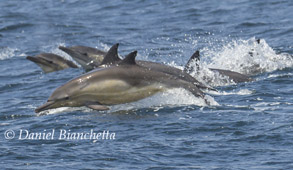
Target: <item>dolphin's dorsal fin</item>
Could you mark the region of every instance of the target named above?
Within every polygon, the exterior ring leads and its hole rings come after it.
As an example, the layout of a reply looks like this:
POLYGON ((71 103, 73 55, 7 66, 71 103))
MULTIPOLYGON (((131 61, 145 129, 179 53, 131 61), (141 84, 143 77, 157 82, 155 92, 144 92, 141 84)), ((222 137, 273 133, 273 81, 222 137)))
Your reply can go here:
POLYGON ((191 61, 195 59, 200 60, 200 55, 198 49, 190 58, 188 62, 188 64, 190 60, 191 61))
POLYGON ((118 64, 121 65, 135 65, 136 63, 135 59, 137 55, 137 51, 134 51, 130 53, 118 64))
POLYGON ((101 65, 111 65, 117 63, 117 62, 121 61, 121 60, 118 55, 118 49, 119 43, 115 44, 109 49, 109 50, 101 63, 101 65))
POLYGON ((195 69, 191 66, 191 64, 195 59, 196 61, 196 66, 198 71, 199 67, 198 63, 200 60, 200 55, 198 49, 190 58, 185 66, 184 71, 187 72, 191 72, 195 69))

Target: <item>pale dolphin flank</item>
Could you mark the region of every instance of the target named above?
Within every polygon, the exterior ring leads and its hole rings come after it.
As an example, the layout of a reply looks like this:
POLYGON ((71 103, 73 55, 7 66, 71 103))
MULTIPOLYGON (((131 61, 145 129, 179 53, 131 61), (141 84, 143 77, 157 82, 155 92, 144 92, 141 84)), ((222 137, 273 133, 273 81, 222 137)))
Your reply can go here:
MULTIPOLYGON (((149 61, 145 61, 137 60, 136 63, 140 66, 147 68, 154 71, 157 71, 172 75, 173 76, 175 76, 181 79, 192 83, 198 86, 199 88, 204 89, 215 90, 214 88, 208 87, 197 80, 186 72, 174 67, 169 66, 164 64, 157 63, 149 61)), ((114 65, 120 62, 121 60, 119 57, 118 53, 118 49, 119 43, 115 44, 110 48, 108 52, 104 57, 102 62, 95 62, 94 58, 93 60, 92 60, 96 68, 106 67, 114 65)))
POLYGON ((194 85, 175 76, 161 72, 148 69, 148 68, 137 65, 135 59, 137 52, 135 51, 126 56, 126 58, 114 66, 98 69, 80 76, 71 80, 54 91, 46 103, 35 110, 36 113, 49 109, 61 107, 75 107, 86 106, 95 110, 105 110, 110 109, 106 106, 125 103, 136 101, 153 95, 164 90, 172 88, 183 88, 191 92, 194 96, 204 98, 204 94, 194 85))
POLYGON ((107 52, 90 47, 82 46, 77 46, 67 47, 59 46, 59 49, 67 53, 68 54, 78 63, 87 71, 89 71, 99 66, 104 58, 107 52))
MULTIPOLYGON (((213 68, 209 68, 211 71, 216 72, 217 72, 222 75, 227 76, 231 81, 232 79, 235 83, 248 82, 254 80, 248 76, 245 75, 240 73, 228 70, 218 69, 213 68)), ((196 51, 191 57, 187 63, 184 70, 188 72, 198 71, 200 70, 199 65, 200 58, 199 51, 196 51), (192 65, 192 63, 195 63, 195 68, 192 65), (196 67, 196 70, 193 69, 195 69, 196 67)))
POLYGON ((60 56, 55 54, 49 53, 41 53, 35 56, 28 56, 25 58, 35 63, 40 66, 45 73, 61 70, 68 68, 78 68, 78 66, 71 61, 67 60, 60 56))

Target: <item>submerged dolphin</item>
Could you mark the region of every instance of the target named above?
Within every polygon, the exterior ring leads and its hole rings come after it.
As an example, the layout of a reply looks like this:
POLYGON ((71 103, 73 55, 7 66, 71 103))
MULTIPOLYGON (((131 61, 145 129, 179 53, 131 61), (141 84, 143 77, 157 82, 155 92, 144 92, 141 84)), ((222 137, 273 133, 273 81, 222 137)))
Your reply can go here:
MULTIPOLYGON (((254 80, 248 76, 245 75, 240 73, 228 70, 218 69, 213 68, 209 68, 211 71, 216 72, 217 72, 222 75, 227 76, 231 81, 232 79, 235 83, 248 82, 254 80)), ((195 62, 196 66, 196 71, 199 71, 200 68, 199 67, 200 56, 199 51, 196 51, 191 57, 187 63, 184 70, 187 72, 193 72, 195 68, 192 65, 193 62, 195 62)))
POLYGON ((72 62, 68 60, 67 60, 60 56, 55 54, 49 53, 41 53, 35 56, 28 56, 25 58, 35 63, 40 66, 45 73, 61 70, 68 68, 78 68, 78 66, 72 62))
POLYGON ((75 107, 86 106, 95 110, 108 110, 107 105, 112 105, 126 103, 136 101, 153 95, 164 90, 172 88, 183 88, 191 92, 194 96, 204 98, 204 94, 193 84, 166 73, 148 69, 137 64, 136 63, 135 59, 137 52, 135 51, 126 56, 126 58, 115 65, 109 67, 98 69, 80 76, 71 80, 54 91, 46 103, 35 110, 36 113, 49 109, 61 107, 75 107))
POLYGON ((89 71, 100 65, 104 57, 107 53, 107 52, 99 50, 95 48, 83 46, 77 46, 67 47, 59 46, 59 49, 67 53, 68 54, 78 63, 87 71, 89 71))

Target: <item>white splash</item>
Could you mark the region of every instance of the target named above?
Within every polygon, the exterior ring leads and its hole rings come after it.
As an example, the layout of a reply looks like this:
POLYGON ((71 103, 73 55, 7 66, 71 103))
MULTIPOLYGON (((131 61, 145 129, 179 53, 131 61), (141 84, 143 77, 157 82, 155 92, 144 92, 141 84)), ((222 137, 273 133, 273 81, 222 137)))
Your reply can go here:
POLYGON ((268 45, 264 39, 261 39, 259 45, 256 41, 254 37, 247 40, 235 40, 223 46, 222 49, 214 51, 209 49, 204 49, 202 53, 202 58, 209 58, 204 61, 210 61, 204 63, 207 67, 212 68, 216 68, 230 70, 238 72, 243 74, 250 75, 254 75, 265 72, 270 72, 278 69, 282 69, 290 67, 293 67, 293 58, 289 55, 285 53, 278 54, 268 45))
MULTIPOLYGON (((199 65, 200 71, 190 73, 191 75, 200 81, 211 86, 224 86, 226 85, 237 84, 231 80, 227 77, 220 74, 212 71, 208 68, 214 68, 235 71, 247 75, 254 75, 259 74, 265 72, 271 72, 275 70, 293 67, 293 57, 286 53, 277 54, 266 42, 263 38, 258 45, 257 41, 254 37, 247 40, 234 40, 227 43, 221 46, 209 46, 204 48, 200 51, 201 59, 199 65)), ((195 60, 191 65, 196 68, 195 60)))
MULTIPOLYGON (((135 102, 120 105, 116 105, 111 107, 111 111, 128 110, 147 108, 160 109, 166 106, 174 106, 172 107, 181 106, 193 105, 200 106, 207 106, 205 100, 201 98, 195 97, 190 93, 187 91, 181 88, 177 88, 175 89, 171 89, 166 91, 162 93, 158 93, 155 95, 151 97, 135 102)), ((212 106, 218 106, 219 104, 215 101, 213 97, 206 95, 205 98, 212 106)))
POLYGON ((0 47, 0 60, 2 60, 14 57, 16 55, 15 52, 19 50, 15 48, 4 47, 0 47))
POLYGON ((232 92, 218 91, 209 91, 210 94, 217 95, 249 95, 253 93, 253 91, 248 89, 242 89, 237 91, 233 90, 232 92))
POLYGON ((47 110, 37 113, 37 116, 48 115, 56 114, 64 112, 74 111, 81 110, 81 108, 73 107, 62 107, 58 108, 47 110))
MULTIPOLYGON (((109 50, 111 46, 108 45, 103 43, 99 43, 100 46, 102 47, 101 50, 106 51, 108 51, 109 50)), ((100 49, 97 45, 95 48, 100 49)))
POLYGON ((236 84, 233 80, 229 79, 230 78, 217 72, 211 71, 208 67, 203 64, 201 64, 201 62, 199 67, 201 68, 199 72, 193 71, 195 72, 189 73, 199 81, 207 85, 215 87, 216 86, 223 86, 236 84))

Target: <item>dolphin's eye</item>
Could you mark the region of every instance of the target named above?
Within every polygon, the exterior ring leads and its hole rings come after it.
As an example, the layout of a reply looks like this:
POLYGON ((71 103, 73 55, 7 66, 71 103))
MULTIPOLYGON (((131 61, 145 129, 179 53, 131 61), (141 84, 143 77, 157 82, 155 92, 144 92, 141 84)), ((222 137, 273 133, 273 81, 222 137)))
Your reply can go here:
POLYGON ((49 60, 47 60, 45 61, 51 64, 53 64, 53 61, 49 60))

